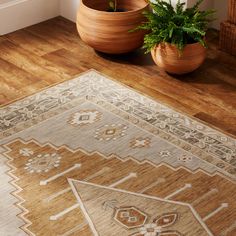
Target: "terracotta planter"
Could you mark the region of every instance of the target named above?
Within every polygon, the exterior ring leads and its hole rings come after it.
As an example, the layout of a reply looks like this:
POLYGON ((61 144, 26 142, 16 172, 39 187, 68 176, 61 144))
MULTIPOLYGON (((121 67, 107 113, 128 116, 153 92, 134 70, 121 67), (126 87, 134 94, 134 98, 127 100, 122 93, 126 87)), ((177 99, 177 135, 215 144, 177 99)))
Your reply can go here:
POLYGON ((155 48, 153 48, 151 52, 153 60, 154 60, 157 65, 166 71, 173 74, 183 74, 191 72, 198 68, 204 61, 206 57, 206 50, 200 43, 188 44, 184 49, 181 55, 180 55, 178 50, 175 45, 170 44, 168 43, 158 44, 155 48))
POLYGON ((144 17, 141 13, 145 10, 148 10, 148 3, 144 0, 118 0, 118 9, 124 9, 126 12, 107 12, 108 6, 108 0, 82 0, 80 6, 78 10, 77 19, 77 28, 80 36, 83 41, 90 46, 96 50, 107 53, 116 54, 125 53, 133 50, 143 45, 144 32, 140 31, 130 33, 129 30, 133 29, 146 19, 144 17))

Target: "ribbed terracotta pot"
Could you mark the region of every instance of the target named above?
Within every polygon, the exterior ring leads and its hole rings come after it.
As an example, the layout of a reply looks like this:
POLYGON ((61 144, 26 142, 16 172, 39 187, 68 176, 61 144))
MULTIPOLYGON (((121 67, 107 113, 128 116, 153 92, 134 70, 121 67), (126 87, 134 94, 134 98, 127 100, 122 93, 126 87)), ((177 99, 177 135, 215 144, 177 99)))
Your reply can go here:
POLYGON ((132 32, 128 31, 135 28, 142 23, 145 19, 142 12, 149 9, 148 3, 144 0, 118 0, 118 4, 117 8, 126 10, 123 12, 107 12, 108 6, 108 0, 82 0, 78 10, 77 19, 77 28, 80 36, 83 41, 90 46, 96 50, 99 51, 112 54, 119 54, 128 52, 138 48, 143 44, 144 32, 142 31, 132 32))
POLYGON ((200 67, 201 65, 204 61, 206 57, 206 48, 205 48, 199 43, 188 44, 184 49, 182 53, 180 54, 176 46, 168 43, 163 43, 158 45, 151 50, 151 54, 153 59, 158 66, 168 72, 174 74, 185 74, 193 71, 200 67))

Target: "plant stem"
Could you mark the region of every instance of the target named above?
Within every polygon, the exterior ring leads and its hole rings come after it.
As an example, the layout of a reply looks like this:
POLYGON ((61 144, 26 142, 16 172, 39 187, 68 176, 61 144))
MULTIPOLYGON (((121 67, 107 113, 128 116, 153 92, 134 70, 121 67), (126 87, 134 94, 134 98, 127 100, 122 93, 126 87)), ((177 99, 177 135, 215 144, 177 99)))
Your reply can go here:
POLYGON ((112 10, 114 12, 118 11, 117 10, 117 0, 109 0, 109 6, 110 10, 112 10))

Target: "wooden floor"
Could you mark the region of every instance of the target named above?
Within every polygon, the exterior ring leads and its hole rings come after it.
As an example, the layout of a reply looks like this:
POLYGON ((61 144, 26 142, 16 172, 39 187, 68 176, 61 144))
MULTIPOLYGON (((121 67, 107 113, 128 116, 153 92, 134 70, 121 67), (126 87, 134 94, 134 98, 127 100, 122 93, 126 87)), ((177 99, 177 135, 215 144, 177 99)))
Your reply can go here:
POLYGON ((208 56, 204 65, 198 70, 186 76, 171 76, 160 70, 152 61, 149 55, 143 55, 141 50, 126 55, 118 56, 110 56, 94 52, 91 48, 87 47, 78 37, 75 24, 61 17, 57 17, 48 21, 26 28, 4 36, 0 37, 0 104, 3 105, 36 92, 44 88, 74 77, 78 74, 92 68, 110 76, 117 80, 174 108, 184 112, 218 128, 229 134, 236 135, 236 57, 231 56, 218 50, 218 35, 216 31, 211 31, 208 37, 209 45, 208 56))

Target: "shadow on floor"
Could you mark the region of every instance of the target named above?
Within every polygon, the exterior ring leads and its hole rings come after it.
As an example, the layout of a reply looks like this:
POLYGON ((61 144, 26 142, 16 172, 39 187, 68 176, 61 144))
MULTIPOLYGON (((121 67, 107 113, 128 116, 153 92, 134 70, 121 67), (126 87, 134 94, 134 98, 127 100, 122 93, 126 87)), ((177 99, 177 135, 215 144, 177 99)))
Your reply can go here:
POLYGON ((120 54, 108 54, 96 51, 95 51, 97 55, 107 60, 109 60, 115 62, 119 62, 123 64, 129 64, 136 65, 140 66, 155 65, 155 64, 152 59, 150 54, 145 54, 144 51, 145 50, 139 49, 136 50, 128 53, 120 54))

